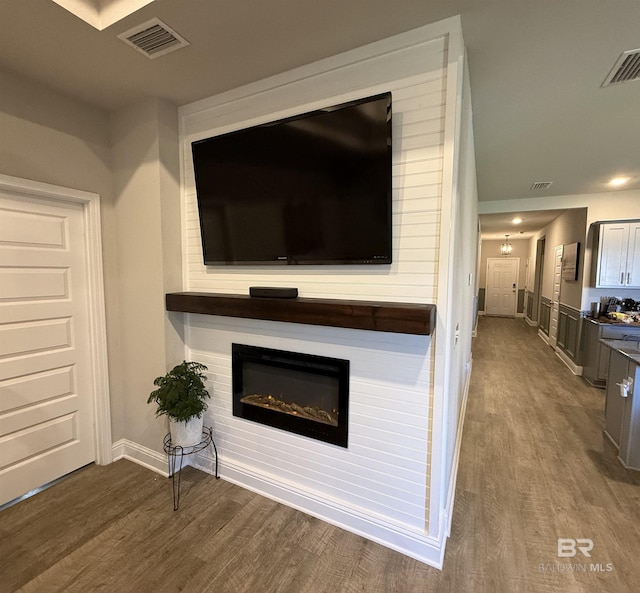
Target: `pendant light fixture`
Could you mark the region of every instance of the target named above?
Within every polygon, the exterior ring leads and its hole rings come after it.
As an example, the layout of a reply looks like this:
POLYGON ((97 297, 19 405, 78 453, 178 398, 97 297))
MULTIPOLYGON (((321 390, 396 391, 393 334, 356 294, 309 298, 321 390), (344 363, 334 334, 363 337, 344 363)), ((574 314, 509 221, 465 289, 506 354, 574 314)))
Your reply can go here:
POLYGON ((512 246, 513 245, 509 244, 508 239, 509 235, 507 233, 505 236, 505 242, 501 245, 501 249, 500 250, 502 255, 504 256, 511 255, 512 251, 512 246))

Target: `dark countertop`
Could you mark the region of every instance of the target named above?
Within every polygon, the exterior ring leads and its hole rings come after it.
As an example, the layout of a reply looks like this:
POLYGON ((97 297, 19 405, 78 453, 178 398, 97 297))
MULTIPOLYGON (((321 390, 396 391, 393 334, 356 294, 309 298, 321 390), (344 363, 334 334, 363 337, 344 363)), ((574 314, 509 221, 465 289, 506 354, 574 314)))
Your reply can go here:
POLYGON ((637 365, 640 365, 640 341, 634 340, 624 340, 600 339, 600 342, 606 346, 615 350, 622 354, 637 365))

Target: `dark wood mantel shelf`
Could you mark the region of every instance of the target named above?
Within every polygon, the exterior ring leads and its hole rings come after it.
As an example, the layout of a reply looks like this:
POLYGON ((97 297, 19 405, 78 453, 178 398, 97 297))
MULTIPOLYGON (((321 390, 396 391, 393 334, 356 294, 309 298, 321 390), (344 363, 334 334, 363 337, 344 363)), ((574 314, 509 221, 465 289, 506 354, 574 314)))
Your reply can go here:
POLYGON ((436 305, 429 304, 348 300, 334 299, 298 298, 287 299, 251 297, 246 295, 194 292, 166 293, 166 309, 170 311, 266 320, 388 332, 423 335, 430 335, 435 327, 436 305))

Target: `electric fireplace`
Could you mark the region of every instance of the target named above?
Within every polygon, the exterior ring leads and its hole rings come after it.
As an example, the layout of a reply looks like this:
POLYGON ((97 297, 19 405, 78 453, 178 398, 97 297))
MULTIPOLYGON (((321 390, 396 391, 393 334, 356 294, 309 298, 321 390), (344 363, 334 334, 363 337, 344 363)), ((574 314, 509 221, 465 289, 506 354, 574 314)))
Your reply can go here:
POLYGON ((238 417, 347 448, 348 433, 349 360, 339 359, 232 343, 233 415, 238 417))

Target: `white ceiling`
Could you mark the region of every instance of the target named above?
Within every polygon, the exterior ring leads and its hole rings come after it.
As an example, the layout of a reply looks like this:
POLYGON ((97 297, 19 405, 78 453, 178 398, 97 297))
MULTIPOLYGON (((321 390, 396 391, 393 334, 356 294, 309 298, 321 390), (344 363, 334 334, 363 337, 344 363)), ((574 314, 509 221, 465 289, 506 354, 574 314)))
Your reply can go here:
POLYGON ((635 81, 604 88, 600 86, 622 51, 640 47, 640 1, 634 0, 315 0, 124 0, 5 0, 0 5, 0 66, 109 111, 149 96, 159 96, 181 105, 456 14, 461 14, 471 78, 479 196, 480 202, 608 191, 607 181, 616 174, 633 178, 623 189, 640 189, 640 82, 635 81), (116 35, 157 16, 189 41, 191 46, 151 61, 119 40, 116 35), (100 31, 58 4, 81 5, 92 11, 136 11, 100 31), (535 181, 553 181, 549 189, 535 192, 528 189, 535 181))
POLYGON ((505 234, 509 234, 511 240, 516 239, 529 239, 539 231, 547 226, 554 220, 567 211, 558 209, 553 210, 517 212, 490 214, 480 214, 479 217, 482 236, 483 240, 499 240, 505 238, 505 234), (521 219, 520 223, 513 223, 514 219, 521 219))

